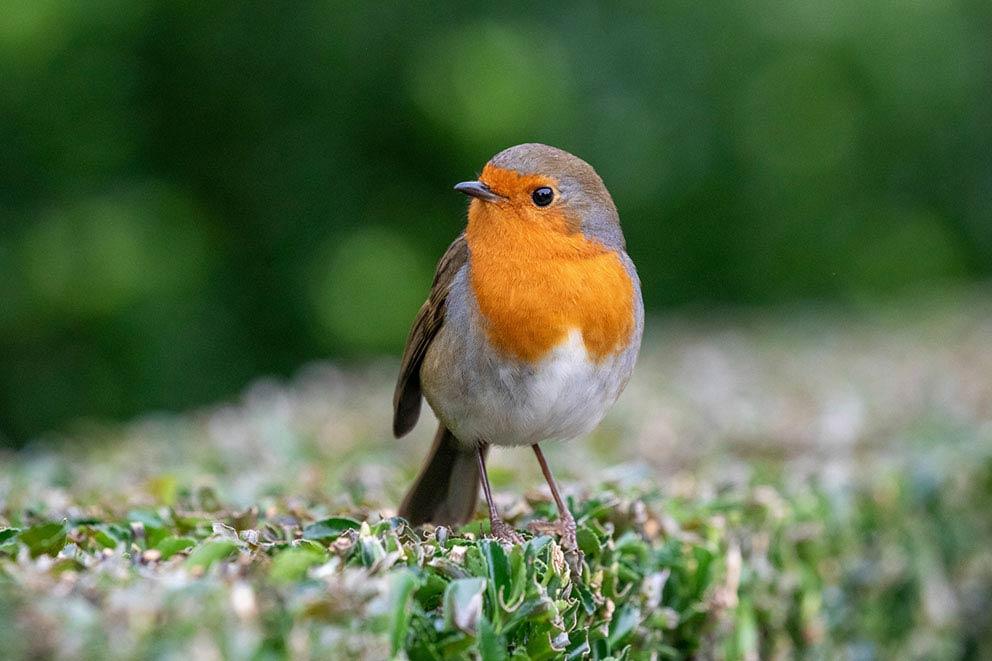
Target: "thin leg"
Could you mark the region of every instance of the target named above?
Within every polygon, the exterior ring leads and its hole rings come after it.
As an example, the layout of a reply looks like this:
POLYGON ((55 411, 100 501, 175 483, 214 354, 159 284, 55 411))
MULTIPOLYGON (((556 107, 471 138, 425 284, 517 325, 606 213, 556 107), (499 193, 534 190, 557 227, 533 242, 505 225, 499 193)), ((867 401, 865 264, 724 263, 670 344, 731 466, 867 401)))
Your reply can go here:
POLYGON ((486 444, 480 444, 477 448, 477 455, 482 485, 488 508, 492 535, 502 541, 512 543, 523 543, 523 538, 510 526, 501 519, 495 506, 487 473, 485 460, 486 444))
POLYGON ((554 500, 559 511, 560 518, 564 521, 569 519, 574 529, 574 519, 565 504, 561 496, 557 485, 539 445, 535 444, 532 447, 540 465, 545 479, 549 487, 554 500))
MULTIPOLYGON (((561 535, 563 547, 568 551, 579 554, 576 535, 576 521, 561 497, 558 487, 539 445, 536 444, 532 446, 559 512, 559 523, 553 527, 561 535)), ((580 559, 581 555, 576 556, 580 559)))

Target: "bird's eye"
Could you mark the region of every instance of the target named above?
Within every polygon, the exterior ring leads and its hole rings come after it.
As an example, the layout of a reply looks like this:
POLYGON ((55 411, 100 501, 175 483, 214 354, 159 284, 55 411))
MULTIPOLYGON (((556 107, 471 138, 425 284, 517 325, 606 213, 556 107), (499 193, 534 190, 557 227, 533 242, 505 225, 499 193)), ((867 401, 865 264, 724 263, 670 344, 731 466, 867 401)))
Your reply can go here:
POLYGON ((533 191, 532 198, 534 204, 540 207, 544 207, 550 204, 554 197, 554 191, 549 187, 540 187, 533 191))

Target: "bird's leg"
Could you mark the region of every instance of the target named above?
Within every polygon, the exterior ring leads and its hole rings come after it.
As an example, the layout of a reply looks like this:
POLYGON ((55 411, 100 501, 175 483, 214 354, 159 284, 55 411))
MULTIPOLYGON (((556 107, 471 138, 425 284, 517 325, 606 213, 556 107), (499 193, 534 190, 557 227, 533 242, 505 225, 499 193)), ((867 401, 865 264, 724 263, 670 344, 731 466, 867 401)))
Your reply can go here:
POLYGON ((523 538, 509 525, 501 519, 496 509, 493 499, 490 484, 488 478, 485 460, 486 444, 479 444, 477 448, 477 455, 482 485, 489 512, 491 535, 504 542, 518 544, 523 543, 523 538))
POLYGON ((532 447, 540 465, 545 479, 549 487, 559 513, 559 520, 554 525, 546 522, 535 522, 531 524, 532 529, 538 532, 555 531, 561 536, 562 545, 569 557, 570 566, 577 569, 581 564, 581 552, 578 547, 576 533, 576 521, 561 497, 558 487, 544 456, 538 444, 534 444, 532 447))

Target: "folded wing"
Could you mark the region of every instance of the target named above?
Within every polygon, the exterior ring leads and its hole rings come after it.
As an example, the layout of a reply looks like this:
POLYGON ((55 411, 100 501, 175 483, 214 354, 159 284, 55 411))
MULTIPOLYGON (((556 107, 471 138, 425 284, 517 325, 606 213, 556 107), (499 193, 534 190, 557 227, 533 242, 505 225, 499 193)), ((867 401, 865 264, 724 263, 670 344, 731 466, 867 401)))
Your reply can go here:
POLYGON ((419 417, 422 395, 420 379, 420 367, 431 343, 444 322, 447 298, 455 277, 468 260, 468 248, 463 234, 451 244, 438 263, 429 297, 418 312, 408 337, 394 394, 393 434, 398 438, 409 432, 415 425, 419 417))

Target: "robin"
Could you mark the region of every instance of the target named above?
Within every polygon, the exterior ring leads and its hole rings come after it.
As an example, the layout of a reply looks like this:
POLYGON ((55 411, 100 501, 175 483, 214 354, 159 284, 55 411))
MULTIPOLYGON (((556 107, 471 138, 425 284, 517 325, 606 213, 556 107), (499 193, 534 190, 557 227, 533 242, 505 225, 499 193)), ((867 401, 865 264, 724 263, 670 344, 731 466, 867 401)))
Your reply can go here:
POLYGON ((560 533, 565 548, 577 549, 575 520, 565 504, 538 443, 576 438, 590 432, 601 420, 628 382, 638 353, 643 329, 643 306, 638 275, 627 253, 616 206, 597 172, 583 160, 555 147, 532 143, 513 146, 492 157, 477 180, 459 183, 453 188, 471 197, 466 231, 452 243, 439 262, 429 297, 416 316, 409 334, 394 395, 393 431, 398 438, 411 431, 418 419, 423 395, 440 422, 428 459, 398 510, 413 526, 428 522, 452 526, 467 522, 475 511, 480 483, 488 506, 492 535, 506 542, 521 542, 521 536, 498 516, 485 467, 489 446, 531 446, 558 508, 558 523, 544 525, 560 533))

